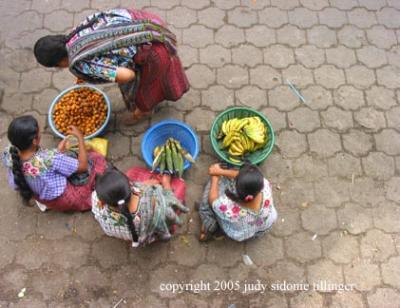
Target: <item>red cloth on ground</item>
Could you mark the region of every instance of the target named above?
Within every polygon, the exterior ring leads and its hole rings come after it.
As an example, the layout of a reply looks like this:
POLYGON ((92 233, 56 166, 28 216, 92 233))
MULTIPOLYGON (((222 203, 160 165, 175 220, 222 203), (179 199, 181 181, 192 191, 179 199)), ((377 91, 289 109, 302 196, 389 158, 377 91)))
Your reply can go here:
MULTIPOLYGON (((131 180, 135 182, 143 182, 150 179, 155 179, 160 180, 161 176, 158 174, 153 173, 149 170, 145 168, 139 167, 131 167, 126 173, 127 177, 131 180)), ((182 179, 176 178, 172 178, 171 182, 172 190, 179 201, 180 200, 183 204, 185 201, 185 195, 186 187, 185 183, 182 179)))
POLYGON ((106 170, 108 165, 106 159, 102 155, 95 152, 89 152, 88 157, 93 163, 92 167, 87 184, 80 186, 75 186, 68 182, 64 192, 61 196, 53 200, 37 200, 41 203, 45 205, 50 209, 58 211, 83 211, 90 210, 92 206, 91 197, 93 191, 95 187, 95 177, 98 173, 102 174, 106 170))

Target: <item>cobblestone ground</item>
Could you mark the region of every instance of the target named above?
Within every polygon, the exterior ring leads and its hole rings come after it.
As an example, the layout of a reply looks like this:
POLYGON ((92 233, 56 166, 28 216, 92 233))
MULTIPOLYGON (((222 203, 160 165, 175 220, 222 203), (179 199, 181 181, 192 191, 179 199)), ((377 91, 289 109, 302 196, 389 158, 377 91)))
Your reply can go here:
POLYGON ((13 116, 27 113, 35 115, 45 128, 43 143, 49 146, 56 142, 46 125, 46 114, 49 104, 59 91, 71 85, 75 79, 66 71, 50 70, 37 66, 31 48, 38 37, 50 33, 64 33, 93 11, 118 6, 144 8, 159 14, 168 21, 179 40, 179 51, 192 85, 191 91, 177 103, 165 103, 152 120, 132 128, 123 127, 118 120, 125 109, 116 86, 105 87, 113 102, 113 120, 106 135, 111 142, 110 157, 123 170, 134 164, 144 165, 140 157, 140 137, 150 125, 166 118, 181 119, 193 126, 201 136, 202 152, 197 166, 186 174, 188 205, 192 210, 178 236, 169 243, 157 244, 142 250, 131 250, 126 242, 105 237, 89 213, 79 214, 40 213, 37 208, 26 208, 8 187, 1 170, 0 261, 0 307, 111 307, 121 299, 120 307, 227 307, 230 303, 240 307, 362 307, 379 308, 400 307, 400 104, 400 0, 146 0, 142 1, 66 0, 1 0, 0 5, 1 17, 0 82, 1 90, 0 147, 6 146, 6 126, 13 116), (214 116, 231 105, 253 107, 268 115, 276 131, 277 145, 262 169, 273 184, 279 219, 269 236, 245 244, 222 241, 199 244, 196 237, 200 223, 193 202, 199 199, 209 163, 215 160, 207 135, 214 116), (174 294, 160 291, 160 283, 221 280, 254 281, 258 279, 263 283, 282 282, 319 282, 355 284, 351 292, 254 292, 250 295, 225 291, 174 294), (287 78, 295 83, 306 99, 306 105, 297 100, 285 83, 287 78), (256 265, 247 267, 242 260, 243 253, 249 255, 256 265), (17 293, 26 287, 25 298, 18 299, 17 293))

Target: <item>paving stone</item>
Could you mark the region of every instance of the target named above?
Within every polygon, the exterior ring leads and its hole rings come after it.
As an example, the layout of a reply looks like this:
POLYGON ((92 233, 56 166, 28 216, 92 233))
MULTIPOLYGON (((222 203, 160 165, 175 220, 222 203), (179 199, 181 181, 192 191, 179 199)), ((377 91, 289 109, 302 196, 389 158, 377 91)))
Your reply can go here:
POLYGON ((362 30, 353 25, 346 25, 340 29, 337 33, 338 40, 340 44, 344 45, 349 48, 359 48, 367 43, 365 32, 362 30))
MULTIPOLYGON (((101 237, 104 233, 101 228, 97 221, 93 219, 94 218, 90 215, 80 214, 74 214, 75 218, 74 223, 75 228, 74 233, 84 239, 84 240, 91 241, 95 240, 101 237)), ((129 168, 123 168, 125 169, 121 169, 119 170, 125 171, 129 168)), ((132 165, 128 166, 131 167, 132 165)))
MULTIPOLYGON (((384 110, 388 110, 392 107, 397 105, 396 102, 395 95, 394 91, 380 86, 372 86, 371 88, 366 91, 366 98, 368 105, 372 106, 378 109, 384 110)), ((393 110, 392 108, 391 112, 387 112, 389 125, 390 127, 389 115, 392 114, 393 110)))
POLYGON ((356 8, 346 13, 350 24, 354 25, 360 28, 368 28, 377 23, 377 21, 375 13, 367 10, 364 8, 356 8))
MULTIPOLYGON (((93 266, 86 266, 81 268, 77 271, 73 273, 74 282, 76 286, 79 291, 79 294, 83 297, 89 298, 97 292, 104 292, 104 287, 110 280, 107 273, 101 272, 97 267, 93 266)), ((129 275, 126 272, 125 275, 129 275)))
POLYGON ((314 85, 316 86, 311 86, 306 89, 302 90, 302 95, 305 97, 307 106, 314 110, 323 110, 327 108, 329 106, 333 104, 333 101, 331 92, 318 85, 314 85))
POLYGON ((165 263, 169 256, 172 258, 175 254, 171 254, 171 251, 169 243, 161 242, 156 242, 150 245, 144 250, 132 250, 129 244, 128 247, 129 258, 128 261, 128 267, 131 263, 136 264, 141 264, 146 263, 150 268, 155 268, 162 263, 165 263))
POLYGON ((244 252, 244 245, 241 243, 237 243, 233 241, 227 239, 222 241, 212 241, 208 244, 208 248, 207 259, 208 263, 213 263, 220 267, 230 267, 239 262, 242 261, 242 256, 244 252), (226 251, 230 251, 230 253, 226 255, 226 251))
POLYGON ((399 9, 400 7, 399 3, 395 0, 387 0, 387 4, 391 7, 399 9))
POLYGON ((44 26, 52 31, 59 32, 65 31, 70 29, 73 25, 73 15, 63 10, 56 10, 58 11, 53 11, 45 16, 44 19, 44 26))
POLYGON ((240 0, 213 0, 214 4, 218 7, 222 9, 228 10, 233 8, 233 7, 241 5, 240 4, 240 0))
POLYGON ((128 252, 127 248, 131 245, 126 241, 121 240, 106 236, 103 237, 92 244, 92 257, 96 259, 103 268, 109 268, 113 266, 125 264, 127 262, 128 252))
POLYGON ((373 146, 373 140, 372 136, 369 135, 360 130, 353 129, 347 134, 343 135, 343 142, 344 148, 352 154, 356 156, 359 156, 367 154, 372 148, 373 146))
POLYGON ((396 17, 398 13, 399 12, 395 9, 391 8, 384 8, 376 13, 379 23, 389 28, 398 28, 400 25, 400 21, 397 20, 396 17))
POLYGON ((297 209, 293 209, 282 205, 279 209, 279 217, 271 231, 272 234, 278 237, 287 236, 292 234, 295 232, 299 232, 301 228, 300 221, 300 211, 297 209))
MULTIPOLYGON (((4 50, 1 51, 1 55, 0 57, 4 57, 4 65, 17 72, 21 72, 28 71, 37 67, 37 64, 33 54, 30 50, 26 49, 13 49, 12 51, 6 50, 8 51, 4 50)), ((2 59, 1 62, 3 61, 2 59)))
POLYGON ((236 95, 238 104, 241 105, 251 107, 256 109, 260 109, 263 106, 267 105, 267 95, 265 90, 262 90, 255 86, 246 86, 236 91, 236 95))
POLYGON ((171 245, 170 256, 171 260, 175 260, 179 264, 185 266, 194 266, 205 262, 205 258, 206 252, 199 241, 193 236, 187 236, 185 239, 189 240, 190 245, 186 245, 180 237, 175 238, 171 241, 171 245), (179 259, 175 258, 179 255, 179 259))
POLYGON ((320 24, 326 25, 331 28, 340 28, 345 24, 347 23, 346 13, 342 11, 335 8, 326 8, 321 11, 317 13, 319 18, 320 24))
POLYGON ((374 46, 365 46, 360 49, 357 50, 357 55, 360 62, 364 63, 367 67, 372 68, 376 68, 381 66, 387 63, 386 53, 381 49, 379 49, 374 46))
MULTIPOLYGON (((79 3, 73 0, 62 0, 62 7, 69 12, 80 12, 84 10, 84 9, 88 9, 90 6, 90 0, 85 0, 79 1, 79 3)), ((123 3, 121 3, 122 7, 125 6, 123 3)), ((136 5, 138 5, 138 2, 140 1, 137 1, 136 5)), ((37 2, 41 2, 42 1, 38 0, 37 2)))
POLYGON ((259 23, 264 24, 271 28, 278 28, 287 23, 288 21, 288 17, 287 12, 274 7, 268 7, 263 10, 258 12, 259 19, 259 23))
POLYGON ((233 63, 245 66, 254 67, 259 64, 263 64, 263 53, 257 48, 253 46, 249 45, 240 45, 239 47, 232 49, 232 61, 233 63))
POLYGON ((282 131, 278 136, 276 142, 277 147, 279 148, 282 154, 286 157, 291 157, 289 158, 297 157, 303 153, 307 150, 307 146, 306 137, 302 134, 295 131, 282 131))
POLYGON ((388 259, 388 257, 395 255, 395 248, 393 239, 390 235, 386 234, 379 230, 374 229, 368 231, 365 236, 361 240, 361 254, 363 258, 370 259, 376 262, 377 261, 382 262, 388 259))
POLYGON ((367 176, 374 178, 387 180, 394 175, 395 167, 394 161, 392 157, 388 156, 383 153, 379 152, 370 152, 368 156, 362 159, 363 166, 367 176))
POLYGON ((300 283, 305 282, 305 278, 304 269, 296 264, 290 261, 284 260, 282 261, 278 261, 275 266, 269 267, 267 271, 269 279, 275 283, 280 283, 284 281, 287 283, 297 284, 300 283))
POLYGON ((313 11, 309 10, 305 8, 296 8, 288 12, 290 24, 294 24, 303 29, 312 27, 314 25, 318 23, 318 20, 317 13, 313 11))
POLYGON ((305 45, 301 47, 296 49, 295 48, 295 53, 297 60, 301 62, 305 67, 310 68, 315 68, 319 66, 323 63, 325 62, 325 56, 324 51, 312 45, 305 45))
MULTIPOLYGON (((27 281, 28 277, 28 271, 22 268, 12 268, 14 269, 4 271, 4 275, 2 276, 2 280, 0 281, 0 285, 2 289, 2 295, 8 293, 13 295, 18 294, 19 291, 26 286, 27 281)), ((3 304, 1 305, 4 305, 0 307, 7 307, 7 305, 3 304)), ((6 297, 5 295, 4 298, 6 297)))
POLYGON ((304 210, 302 212, 301 216, 303 228, 318 235, 325 235, 337 227, 337 224, 335 212, 333 209, 326 208, 322 205, 317 205, 310 206, 304 210))
POLYGON ((373 226, 372 216, 371 209, 363 208, 359 205, 355 203, 346 203, 344 207, 337 210, 337 215, 338 219, 339 227, 346 230, 353 235, 357 235, 365 232, 373 226))
POLYGON ((399 206, 394 203, 389 201, 385 201, 380 203, 377 207, 373 209, 373 216, 375 227, 380 229, 386 232, 393 233, 399 232, 400 228, 398 223, 400 216, 400 210, 399 206))
POLYGON ((200 106, 201 102, 200 95, 200 91, 199 91, 192 89, 184 95, 180 100, 176 102, 172 102, 171 105, 175 108, 182 111, 189 111, 196 107, 200 106))
POLYGON ((346 110, 354 110, 358 109, 362 106, 365 105, 363 93, 362 91, 355 88, 351 86, 345 85, 343 86, 342 86, 338 89, 334 91, 334 95, 333 96, 335 104, 336 104, 346 110))
MULTIPOLYGON (((189 9, 185 7, 176 7, 171 10, 167 12, 167 19, 168 23, 178 28, 186 28, 190 25, 196 23, 197 20, 196 15, 196 11, 189 9)), ((164 3, 168 3, 170 1, 161 1, 164 3)))
POLYGON ((282 45, 274 45, 264 50, 264 62, 276 68, 284 68, 295 62, 294 59, 293 51, 289 48, 286 47, 282 45))
MULTIPOLYGON (((326 236, 322 241, 323 252, 324 256, 330 258, 333 262, 338 263, 342 263, 347 264, 356 261, 359 257, 359 251, 358 247, 357 238, 353 236, 348 235, 344 235, 339 232, 333 232, 326 236)), ((348 279, 346 273, 349 269, 345 269, 346 281, 347 284, 356 282, 348 279)))
MULTIPOLYGON (((308 266, 308 283, 314 285, 312 286, 317 286, 321 284, 321 281, 326 281, 327 284, 334 284, 338 285, 343 283, 342 269, 340 265, 335 265, 332 261, 328 260, 322 260, 312 265, 308 266)), ((324 289, 320 288, 321 292, 325 291, 329 292, 329 289, 324 289)))
POLYGON ((130 145, 129 138, 122 135, 123 134, 117 133, 109 133, 107 137, 110 146, 109 149, 108 157, 114 159, 118 159, 129 154, 130 150, 130 145))
POLYGON ((158 293, 159 296, 163 298, 171 298, 175 296, 172 292, 164 291, 160 290, 161 283, 178 283, 181 281, 185 281, 187 274, 184 268, 174 265, 170 264, 166 266, 156 269, 150 277, 150 282, 149 280, 150 285, 149 287, 152 293, 158 293))
POLYGON ((0 112, 0 135, 2 135, 6 133, 8 129, 8 127, 11 121, 12 121, 12 117, 9 115, 3 112, 0 112))
POLYGON ((370 178, 356 178, 351 188, 352 199, 360 204, 364 207, 375 207, 379 205, 379 203, 383 201, 384 197, 384 188, 382 183, 377 181, 370 178))
POLYGON ((257 293, 253 294, 252 295, 249 299, 249 307, 258 308, 266 307, 275 308, 288 308, 288 305, 284 296, 276 294, 276 292, 271 292, 271 293, 267 295, 267 296, 263 294, 259 295, 257 293))
POLYGON ((189 81, 192 87, 199 89, 204 89, 208 87, 215 82, 216 77, 215 76, 215 72, 205 65, 201 64, 194 64, 186 71, 189 81))
POLYGON ((253 10, 249 8, 243 7, 237 7, 228 12, 228 23, 241 27, 246 28, 251 26, 252 25, 257 23, 257 13, 253 10))
POLYGON ((393 257, 389 259, 389 261, 385 264, 381 264, 382 270, 382 275, 384 283, 388 284, 397 288, 399 288, 400 286, 400 257, 396 256, 398 257, 393 257))
POLYGON ((17 93, 10 95, 4 95, 3 98, 1 105, 2 109, 11 114, 19 114, 29 110, 32 108, 32 104, 33 96, 29 94, 17 93))
POLYGON ((317 10, 317 11, 329 6, 329 1, 327 0, 300 0, 300 2, 302 5, 302 6, 312 10, 317 10))
MULTIPOLYGON (((181 3, 181 5, 186 6, 190 8, 198 10, 209 6, 210 5, 210 1, 208 0, 191 1, 189 0, 182 0, 181 3)), ((160 0, 158 1, 162 1, 164 0, 160 0)))
POLYGON ((294 84, 296 88, 301 89, 306 86, 314 84, 313 76, 312 71, 306 68, 301 65, 291 65, 287 68, 282 71, 283 77, 284 80, 289 80, 294 84))
POLYGON ((378 151, 382 151, 389 155, 396 155, 400 154, 400 140, 398 135, 399 133, 392 129, 384 129, 379 133, 375 135, 375 137, 376 147, 378 151))
POLYGON ((400 67, 400 47, 398 46, 394 46, 396 47, 392 47, 387 53, 388 61, 389 64, 394 66, 398 68, 400 67))
POLYGON ((333 157, 328 160, 329 172, 329 176, 337 176, 351 178, 362 174, 361 164, 360 163, 360 159, 354 157, 346 153, 339 153, 334 157, 333 157))
POLYGON ((277 260, 283 259, 284 255, 283 248, 283 243, 282 239, 277 238, 270 235, 247 242, 246 245, 246 254, 249 255, 253 262, 259 267, 272 266, 277 260))
MULTIPOLYGON (((197 12, 198 13, 198 18, 200 22, 212 28, 217 29, 223 25, 224 25, 225 14, 226 14, 224 11, 218 8, 214 7, 209 7, 197 12)), ((189 3, 196 3, 193 1, 186 1, 189 3)))
POLYGON ((40 68, 37 68, 25 73, 22 73, 21 77, 22 82, 21 80, 20 88, 24 93, 33 92, 38 92, 46 88, 47 88, 50 83, 51 73, 44 70, 40 68))
POLYGON ((195 129, 203 131, 208 131, 211 126, 214 119, 214 113, 210 111, 197 107, 186 116, 186 119, 195 129))
POLYGON ((353 120, 352 113, 347 111, 343 111, 343 110, 336 107, 330 107, 325 111, 321 112, 321 114, 322 120, 326 127, 335 129, 340 131, 344 131, 348 129, 353 127, 353 120))
POLYGON ((17 248, 16 243, 5 237, 0 237, 0 242, 2 246, 3 247, 7 247, 7 249, 2 249, 0 253, 0 268, 4 268, 13 262, 14 259, 16 255, 17 248))
POLYGON ((350 200, 350 187, 351 183, 347 180, 336 177, 328 177, 322 179, 315 183, 315 192, 316 202, 324 205, 330 208, 336 207, 340 207, 343 203, 350 200))
POLYGON ((261 110, 262 113, 266 115, 275 131, 278 131, 287 127, 286 121, 286 117, 285 113, 279 111, 275 108, 265 108, 261 110))
POLYGON ((309 203, 315 200, 314 192, 312 183, 304 181, 300 179, 290 179, 284 183, 280 185, 281 189, 280 191, 282 204, 288 207, 294 208, 298 208, 304 203, 309 203))
POLYGON ((340 136, 326 129, 320 129, 308 135, 308 140, 311 152, 314 152, 323 157, 327 157, 331 156, 337 152, 341 150, 340 136))
POLYGON ((360 294, 353 292, 339 292, 332 296, 332 302, 330 306, 328 307, 333 308, 340 308, 348 306, 354 308, 365 308, 362 297, 360 294))
POLYGON ((69 284, 71 283, 71 279, 68 273, 60 271, 49 269, 51 270, 44 270, 37 273, 33 276, 32 283, 35 287, 36 292, 42 293, 44 300, 54 299, 54 300, 58 297, 63 297, 64 293, 68 288, 69 284))
POLYGON ((315 157, 309 154, 305 154, 293 161, 293 175, 300 178, 307 179, 307 178, 312 179, 318 179, 322 177, 327 176, 328 172, 327 164, 322 160, 315 157))
POLYGON ((1 307, 18 308, 30 307, 35 308, 44 308, 48 307, 43 301, 35 298, 23 298, 19 300, 15 303, 6 303, 10 305, 8 306, 3 306, 1 307))
POLYGON ((366 107, 359 110, 354 113, 354 117, 356 122, 360 125, 367 131, 377 132, 378 131, 386 127, 386 122, 385 117, 383 112, 375 110, 375 109, 370 107, 366 107))
POLYGON ((353 50, 345 47, 344 46, 340 46, 336 48, 331 48, 326 50, 327 62, 341 68, 347 68, 356 63, 356 59, 355 54, 353 50))
MULTIPOLYGON (((386 194, 387 199, 397 202, 400 202, 400 185, 399 187, 400 182, 400 178, 398 177, 394 177, 389 180, 390 181, 385 182, 385 186, 386 194)), ((392 171, 393 173, 394 171, 394 167, 392 171)))
POLYGON ((354 7, 360 6, 356 0, 329 0, 331 6, 336 7, 343 10, 350 10, 354 7))
POLYGON ((379 85, 383 85, 391 89, 396 89, 400 87, 400 83, 399 79, 400 75, 400 68, 391 66, 386 66, 383 68, 381 68, 376 71, 378 83, 379 85))
MULTIPOLYGON (((190 276, 190 279, 194 281, 195 282, 201 282, 199 281, 210 282, 211 284, 216 280, 224 280, 228 276, 226 270, 221 267, 214 264, 206 263, 207 264, 203 264, 196 268, 190 276)), ((204 291, 200 294, 203 296, 207 296, 213 293, 212 289, 211 291, 204 291)), ((166 276, 166 282, 168 282, 172 280, 170 279, 168 280, 169 276, 166 276)), ((183 280, 181 279, 176 282, 183 280)))
POLYGON ((220 44, 225 47, 229 48, 240 44, 245 42, 245 38, 243 30, 237 27, 230 25, 225 25, 218 29, 215 35, 215 42, 220 44))
POLYGON ((237 65, 227 65, 217 70, 217 82, 227 87, 228 88, 239 88, 246 84, 248 84, 249 78, 247 69, 244 68, 237 65))
POLYGON ((230 63, 231 61, 231 51, 219 45, 210 45, 203 49, 200 49, 200 62, 211 67, 221 67, 226 63, 230 63))
MULTIPOLYGON (((280 72, 273 68, 269 66, 264 65, 260 65, 255 68, 251 69, 250 70, 250 83, 254 85, 256 85, 263 89, 271 89, 280 84, 282 80, 282 78, 280 72)), ((270 90, 269 95, 269 97, 271 101, 271 91, 270 90)))
POLYGON ((219 85, 215 85, 206 90, 202 91, 202 106, 208 106, 211 110, 216 111, 221 111, 233 105, 234 105, 235 99, 233 90, 231 90, 219 85))
POLYGON ((271 0, 271 5, 279 8, 283 10, 290 10, 297 7, 300 4, 298 0, 271 0))
POLYGON ((337 44, 337 40, 335 31, 331 30, 327 26, 323 25, 317 25, 307 31, 309 43, 316 46, 320 48, 327 48, 335 46, 337 44))
POLYGON ((387 49, 393 46, 397 45, 397 40, 395 32, 380 25, 376 25, 378 26, 374 26, 370 29, 366 30, 366 32, 369 42, 379 48, 387 49))
POLYGON ((345 78, 343 70, 339 69, 332 65, 323 65, 314 70, 315 78, 316 82, 321 85, 329 89, 334 89, 339 87, 340 85, 345 84, 345 78))
POLYGON ((245 30, 246 41, 256 46, 257 47, 266 47, 271 45, 272 44, 276 43, 276 35, 274 30, 262 25, 257 25, 245 30))
MULTIPOLYGON (((94 9, 84 9, 86 10, 76 12, 73 16, 74 16, 74 20, 73 24, 76 26, 80 24, 83 20, 85 20, 87 16, 93 15, 97 11, 94 9)), ((68 1, 72 1, 74 0, 70 0, 68 1)), ((65 9, 69 10, 68 8, 65 9)))
POLYGON ((278 153, 272 153, 269 157, 269 159, 265 161, 265 164, 261 165, 261 169, 266 177, 271 179, 273 182, 278 181, 276 182, 292 177, 292 162, 289 160, 284 159, 281 155, 278 155, 278 153))
POLYGON ((279 86, 268 92, 269 100, 269 105, 277 108, 282 111, 287 111, 291 110, 296 107, 299 103, 298 98, 294 96, 290 89, 286 86, 279 86))
POLYGON ((281 28, 277 30, 277 35, 278 43, 285 44, 286 44, 292 47, 298 47, 304 44, 305 44, 306 40, 305 35, 305 31, 300 29, 295 26, 291 25, 286 25, 281 28))
POLYGON ((388 288, 379 288, 374 292, 376 293, 367 295, 367 299, 369 307, 372 308, 378 308, 382 307, 389 308, 396 308, 398 304, 400 301, 400 296, 395 290, 388 288))
POLYGON ((183 30, 183 43, 191 46, 197 48, 205 47, 206 46, 213 43, 214 39, 213 31, 209 29, 202 25, 193 25, 188 28, 183 30))
MULTIPOLYGON (((109 10, 113 8, 114 8, 115 3, 110 3, 109 1, 103 0, 91 0, 91 8, 98 10, 109 10)), ((153 2, 156 4, 160 4, 160 0, 157 0, 153 2)), ((150 9, 152 9, 158 8, 155 6, 150 9)), ((149 10, 151 11, 153 10, 149 10)))
POLYGON ((318 112, 310 110, 309 108, 304 107, 300 107, 288 113, 288 115, 289 127, 297 130, 301 132, 311 132, 317 128, 320 127, 320 121, 318 112))
POLYGON ((50 2, 38 0, 33 0, 31 5, 31 9, 41 13, 49 13, 61 7, 61 0, 49 1, 50 2))
POLYGON ((307 292, 302 292, 298 295, 292 298, 290 298, 290 307, 297 308, 305 308, 309 307, 322 308, 323 306, 323 298, 320 294, 316 292, 309 291, 307 292))
MULTIPOLYGON (((90 249, 90 245, 81 241, 77 238, 63 238, 63 241, 56 241, 48 245, 47 249, 51 249, 49 252, 49 261, 59 266, 64 269, 78 268, 87 263, 89 255, 90 249)), ((39 255, 35 257, 40 257, 39 255)))
POLYGON ((39 215, 37 224, 38 230, 37 229, 38 234, 43 236, 47 239, 61 239, 66 236, 73 235, 75 216, 51 211, 43 215, 39 215))

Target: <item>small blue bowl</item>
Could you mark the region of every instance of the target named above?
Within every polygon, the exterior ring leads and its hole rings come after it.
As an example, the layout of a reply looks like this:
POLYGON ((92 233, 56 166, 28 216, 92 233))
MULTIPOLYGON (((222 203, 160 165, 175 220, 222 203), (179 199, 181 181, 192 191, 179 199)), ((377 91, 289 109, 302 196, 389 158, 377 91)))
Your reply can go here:
POLYGON ((84 139, 87 140, 96 137, 104 131, 110 120, 111 114, 111 103, 107 95, 103 91, 92 85, 86 84, 82 84, 80 85, 76 85, 66 89, 63 91, 54 99, 49 108, 48 116, 48 120, 51 130, 60 138, 64 139, 66 136, 59 132, 56 127, 53 120, 53 110, 56 104, 64 95, 73 90, 81 88, 89 88, 94 90, 102 94, 104 98, 107 105, 107 109, 108 109, 106 118, 103 124, 97 131, 92 134, 85 137, 84 139))
MULTIPOLYGON (((191 154, 194 159, 196 159, 200 150, 200 145, 197 136, 191 127, 184 123, 176 120, 165 120, 160 122, 148 129, 143 137, 141 144, 141 149, 143 158, 148 166, 151 167, 153 162, 153 151, 156 146, 163 145, 167 139, 172 137, 180 142, 183 148, 187 150, 191 154)), ((191 163, 185 160, 184 169, 185 170, 191 167, 191 163)))

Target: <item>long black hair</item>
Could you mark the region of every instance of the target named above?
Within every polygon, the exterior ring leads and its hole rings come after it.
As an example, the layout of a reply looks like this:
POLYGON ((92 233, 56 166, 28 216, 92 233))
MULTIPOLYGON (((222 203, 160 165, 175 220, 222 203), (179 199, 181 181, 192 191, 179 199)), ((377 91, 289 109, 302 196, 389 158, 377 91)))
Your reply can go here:
POLYGON ((36 42, 34 46, 34 54, 38 62, 42 65, 46 67, 57 67, 62 60, 68 58, 68 54, 66 44, 73 36, 79 32, 84 29, 92 26, 96 20, 96 18, 91 18, 88 22, 77 27, 72 32, 67 35, 49 35, 42 37, 38 40, 36 42))
POLYGON ((132 192, 129 180, 123 173, 115 169, 110 169, 103 174, 96 177, 95 189, 98 196, 99 200, 107 204, 118 208, 121 214, 123 214, 127 221, 128 227, 131 233, 134 242, 138 242, 138 236, 134 226, 132 216, 129 210, 128 206, 132 196, 132 192))
POLYGON ((8 128, 8 138, 12 145, 10 148, 10 152, 12 160, 12 170, 15 184, 24 200, 28 201, 33 197, 33 193, 26 180, 22 170, 22 162, 18 152, 27 150, 31 148, 33 143, 33 140, 38 137, 39 129, 37 120, 33 117, 28 115, 15 118, 10 124, 8 128))
POLYGON ((248 202, 254 199, 263 188, 264 186, 264 179, 263 175, 258 167, 254 165, 249 162, 245 162, 240 169, 238 175, 235 180, 236 193, 226 189, 225 193, 230 199, 236 202, 248 202))

